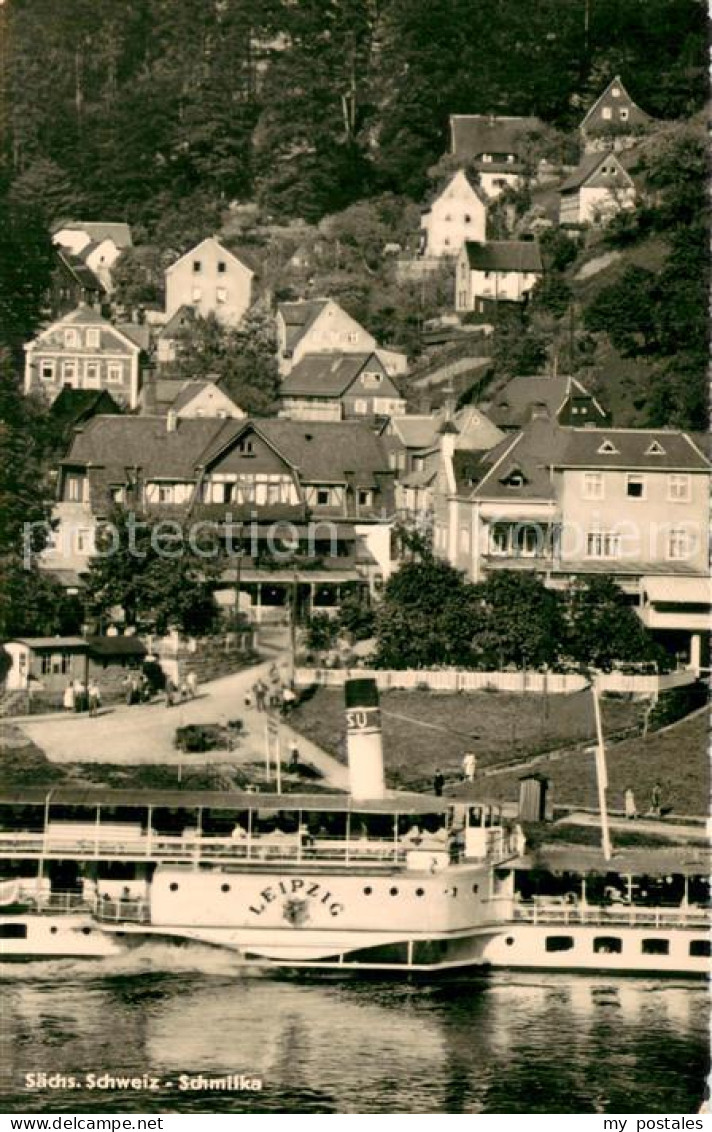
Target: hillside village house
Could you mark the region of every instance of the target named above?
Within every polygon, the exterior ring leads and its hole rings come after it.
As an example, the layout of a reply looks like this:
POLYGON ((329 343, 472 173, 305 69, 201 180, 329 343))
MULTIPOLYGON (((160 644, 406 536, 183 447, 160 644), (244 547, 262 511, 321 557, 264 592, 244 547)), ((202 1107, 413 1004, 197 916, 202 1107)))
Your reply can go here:
POLYGON ((176 360, 180 352, 181 344, 188 340, 191 330, 196 320, 196 311, 192 306, 184 304, 178 308, 159 330, 156 335, 156 359, 159 366, 167 364, 176 360))
POLYGON ((273 418, 243 421, 202 418, 178 419, 170 414, 166 417, 94 417, 78 435, 60 465, 55 518, 59 521, 52 545, 43 557, 44 569, 84 571, 94 551, 96 527, 116 506, 130 508, 152 517, 212 524, 201 534, 231 548, 235 564, 226 568, 217 600, 234 607, 236 588, 240 593, 240 608, 253 620, 283 619, 294 601, 300 618, 313 611, 336 611, 344 587, 356 586, 369 591, 388 577, 391 567, 391 524, 393 512, 393 474, 380 441, 368 428, 355 422, 301 422, 273 418))
POLYGON ((504 433, 478 408, 468 405, 453 413, 448 405, 431 416, 415 415, 392 418, 384 430, 390 443, 392 465, 399 470, 396 485, 396 505, 398 512, 410 518, 431 519, 434 505, 434 488, 442 465, 441 450, 443 434, 454 436, 454 451, 485 452, 503 440, 504 433))
POLYGON ((280 374, 285 377, 307 355, 315 354, 376 353, 388 374, 393 376, 407 371, 407 358, 405 354, 379 347, 374 337, 332 299, 324 298, 304 301, 284 303, 278 305, 276 320, 278 343, 278 365, 280 374))
POLYGON ((706 663, 712 596, 708 559, 710 462, 687 433, 677 431, 559 427, 542 412, 521 431, 506 438, 486 454, 458 454, 450 437, 443 449, 443 486, 436 492, 434 550, 477 582, 497 569, 535 571, 551 588, 564 588, 574 580, 597 574, 611 575, 622 588, 643 621, 672 653, 684 654, 694 669, 706 663))
POLYGON ((79 389, 106 390, 119 405, 132 409, 137 407, 140 384, 140 348, 129 336, 87 305, 81 307, 48 326, 32 341, 25 345, 25 393, 40 393, 51 403, 65 386, 79 389))
POLYGON ((113 288, 112 268, 124 250, 132 246, 132 239, 129 225, 122 222, 74 222, 62 222, 53 232, 53 242, 68 252, 87 267, 100 281, 105 291, 110 294, 113 288))
POLYGON ((421 215, 421 252, 423 256, 438 258, 457 255, 463 243, 468 239, 482 242, 486 241, 487 199, 483 190, 471 180, 463 169, 456 172, 421 215))
POLYGON ((460 250, 456 268, 456 310, 463 313, 474 312, 484 315, 491 311, 492 305, 502 302, 522 303, 537 282, 542 278, 543 268, 538 243, 531 241, 495 241, 484 244, 467 241, 460 250))
POLYGON ((602 405, 585 387, 579 379, 565 375, 547 375, 543 376, 519 376, 511 379, 495 393, 491 400, 482 403, 482 407, 497 427, 506 432, 518 431, 544 408, 549 418, 561 425, 586 426, 602 426, 608 423, 608 415, 602 405))
POLYGON ((281 399, 280 416, 302 420, 339 420, 377 418, 405 412, 406 404, 393 380, 375 352, 305 355, 283 380, 280 391, 281 399))
POLYGON ((212 314, 222 325, 234 327, 239 324, 252 303, 254 271, 243 259, 223 246, 215 237, 208 237, 187 252, 165 270, 166 314, 169 322, 180 309, 188 306, 198 315, 204 318, 212 314))
POLYGON ((633 179, 613 152, 597 151, 586 155, 578 167, 560 186, 559 220, 561 225, 604 225, 621 211, 635 207, 637 194, 633 179))
POLYGON ((49 315, 53 320, 71 312, 83 303, 98 309, 106 296, 105 288, 92 270, 81 260, 62 247, 55 245, 47 301, 49 315))
POLYGON ((606 149, 624 149, 635 143, 636 137, 652 123, 653 119, 633 101, 618 74, 607 86, 603 92, 586 113, 579 126, 584 145, 584 153, 589 153, 606 149))
POLYGON ((523 185, 529 156, 530 136, 541 130, 542 124, 538 118, 488 115, 456 115, 450 115, 451 153, 477 172, 482 190, 491 200, 500 195, 505 188, 518 189, 523 185))

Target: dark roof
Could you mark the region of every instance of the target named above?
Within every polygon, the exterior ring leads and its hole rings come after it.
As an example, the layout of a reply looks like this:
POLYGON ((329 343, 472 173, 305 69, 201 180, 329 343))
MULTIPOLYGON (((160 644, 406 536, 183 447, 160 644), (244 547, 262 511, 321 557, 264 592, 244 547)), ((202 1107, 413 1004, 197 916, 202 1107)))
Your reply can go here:
POLYGON ((482 474, 472 492, 474 498, 517 499, 540 499, 547 500, 555 498, 555 491, 550 478, 549 469, 552 463, 556 463, 557 452, 563 450, 565 443, 563 432, 548 420, 535 419, 521 433, 506 438, 483 458, 482 474), (519 487, 509 486, 507 482, 514 473, 521 473, 525 482, 519 487))
POLYGON ((535 241, 496 241, 485 243, 466 241, 465 246, 470 268, 474 270, 487 271, 497 271, 542 272, 543 270, 539 246, 535 241))
POLYGON ((589 396, 600 412, 602 420, 606 416, 601 406, 578 379, 563 375, 561 376, 520 376, 512 378, 496 395, 487 411, 493 422, 501 427, 523 427, 530 418, 534 405, 545 405, 550 418, 554 420, 570 395, 584 397, 589 396))
POLYGON ((116 328, 134 342, 140 349, 146 352, 150 349, 151 343, 151 329, 149 325, 132 322, 116 323, 116 328))
POLYGON ((185 328, 196 321, 196 314, 195 310, 192 306, 184 304, 177 309, 160 330, 159 337, 164 338, 170 338, 174 337, 186 329, 185 328))
POLYGON ((122 410, 107 390, 76 389, 65 385, 50 406, 50 415, 62 423, 68 425, 76 424, 98 414, 109 415, 119 415, 122 410))
POLYGON ((379 438, 361 422, 307 422, 268 418, 253 421, 216 418, 181 419, 173 431, 169 431, 165 416, 99 416, 92 419, 75 437, 69 453, 62 463, 66 465, 91 464, 113 469, 123 483, 127 467, 141 467, 144 477, 194 479, 198 468, 212 464, 245 430, 253 428, 291 465, 297 468, 302 478, 312 482, 343 482, 347 473, 353 473, 360 484, 373 483, 374 472, 388 472, 388 458, 379 438))
POLYGON ((450 115, 452 153, 459 157, 475 159, 484 153, 507 153, 520 154, 525 134, 540 131, 543 127, 541 120, 535 117, 521 117, 486 115, 450 115))
POLYGON ((582 120, 579 128, 583 130, 590 118, 594 117, 599 106, 609 93, 614 85, 619 87, 624 97, 615 101, 619 104, 627 100, 630 104, 630 108, 634 110, 633 118, 626 123, 632 127, 643 122, 653 121, 651 116, 639 106, 629 94, 619 75, 616 75, 609 83, 587 111, 582 120))
POLYGON ((107 636, 89 636, 87 640, 90 652, 98 657, 105 658, 125 656, 144 657, 148 651, 141 640, 133 636, 111 635, 107 636))
POLYGON ((55 245, 55 251, 58 258, 80 286, 87 291, 103 294, 105 290, 101 282, 92 270, 80 259, 59 245, 55 245))
POLYGON ((127 467, 140 467, 147 478, 154 476, 189 480, 193 478, 202 453, 226 423, 223 419, 201 418, 180 421, 174 431, 168 431, 166 416, 96 416, 75 437, 63 464, 89 464, 114 469, 119 482, 124 482, 127 467))
POLYGON ((711 463, 684 432, 661 429, 608 429, 600 427, 596 429, 574 428, 562 430, 568 440, 557 461, 558 465, 564 467, 622 467, 628 469, 676 469, 708 471, 711 463), (607 451, 612 446, 616 451, 607 451))
POLYGON ((316 320, 328 304, 329 299, 317 299, 299 302, 281 303, 277 308, 284 321, 286 329, 286 349, 291 352, 316 320))
POLYGON ((87 646, 87 642, 84 638, 67 636, 67 637, 56 636, 54 637, 22 637, 12 638, 5 643, 12 643, 16 642, 24 644, 33 649, 40 650, 55 648, 64 649, 85 649, 87 646))
POLYGON ((308 354, 295 365, 289 375, 284 378, 281 387, 281 396, 342 396, 366 366, 370 359, 373 359, 373 368, 385 375, 385 369, 373 352, 345 354, 338 353, 308 354))
POLYGON ((582 186, 596 171, 604 162, 608 162, 612 159, 625 175, 629 176, 626 170, 614 153, 607 151, 600 151, 585 155, 576 169, 562 184, 559 191, 563 193, 576 190, 582 186))
POLYGON ((32 788, 1 792, 0 804, 23 805, 43 805, 48 802, 53 805, 150 806, 184 809, 200 807, 204 809, 293 811, 299 809, 311 811, 411 813, 415 814, 444 813, 454 804, 452 799, 412 793, 397 793, 380 800, 356 800, 348 793, 288 794, 248 793, 244 792, 179 790, 167 791, 133 789, 113 790, 105 787, 64 786, 50 789, 32 788))

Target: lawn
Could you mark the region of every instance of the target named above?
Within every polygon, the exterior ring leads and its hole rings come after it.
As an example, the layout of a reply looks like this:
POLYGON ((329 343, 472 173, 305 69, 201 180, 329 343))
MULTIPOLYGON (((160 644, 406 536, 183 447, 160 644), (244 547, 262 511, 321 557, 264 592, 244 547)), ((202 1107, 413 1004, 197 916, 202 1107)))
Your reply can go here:
MULTIPOLYGON (((623 794, 629 785, 633 788, 638 810, 642 813, 649 808, 652 787, 657 780, 662 788, 662 806, 671 808, 671 816, 688 815, 706 816, 709 810, 710 782, 708 719, 704 710, 681 721, 671 729, 609 745, 607 750, 608 802, 610 810, 624 810, 623 794)), ((547 776, 552 784, 554 804, 598 808, 594 756, 587 754, 575 753, 568 757, 542 762, 536 769, 547 776)), ((519 790, 518 773, 508 772, 485 778, 482 783, 483 792, 493 801, 516 800, 519 790)))
MULTIPOLYGON (((386 771, 389 786, 416 789, 428 788, 438 766, 448 779, 459 777, 464 752, 475 751, 480 769, 525 758, 530 755, 592 739, 595 733, 592 697, 588 691, 568 695, 530 696, 486 691, 457 695, 447 695, 418 691, 395 691, 383 693, 381 703, 386 771)), ((291 722, 299 732, 345 762, 344 698, 341 690, 319 689, 295 710, 291 722)), ((604 729, 609 735, 635 725, 641 719, 642 705, 621 700, 605 700, 603 704, 604 729)))

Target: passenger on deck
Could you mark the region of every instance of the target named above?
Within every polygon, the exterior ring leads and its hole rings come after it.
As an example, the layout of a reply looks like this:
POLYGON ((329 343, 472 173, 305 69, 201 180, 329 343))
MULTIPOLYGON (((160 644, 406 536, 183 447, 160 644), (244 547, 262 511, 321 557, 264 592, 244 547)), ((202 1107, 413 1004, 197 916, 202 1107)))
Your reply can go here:
POLYGON ((248 834, 238 821, 231 833, 231 839, 234 841, 244 841, 248 839, 248 834))
POLYGON ((400 841, 406 843, 417 845, 421 844, 423 840, 423 835, 420 827, 415 823, 406 833, 401 836, 400 841))

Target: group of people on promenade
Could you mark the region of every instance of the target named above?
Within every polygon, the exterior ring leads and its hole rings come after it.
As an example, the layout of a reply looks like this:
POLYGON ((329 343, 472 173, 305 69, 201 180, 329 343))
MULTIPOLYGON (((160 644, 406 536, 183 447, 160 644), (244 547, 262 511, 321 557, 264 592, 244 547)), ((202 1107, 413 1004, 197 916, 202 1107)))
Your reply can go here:
POLYGON ((98 683, 93 678, 88 684, 78 679, 67 683, 63 696, 63 706, 66 711, 81 713, 86 711, 92 716, 97 715, 101 706, 101 693, 98 683))
POLYGON ((165 704, 169 708, 179 703, 196 698, 198 693, 198 679, 196 673, 191 670, 177 684, 171 677, 167 677, 164 688, 165 704))
POLYGON ((265 712, 271 710, 279 711, 282 716, 287 718, 297 703, 297 697, 290 683, 282 681, 278 667, 274 663, 270 669, 266 680, 258 679, 247 693, 245 697, 245 706, 249 708, 254 706, 258 712, 265 712))

